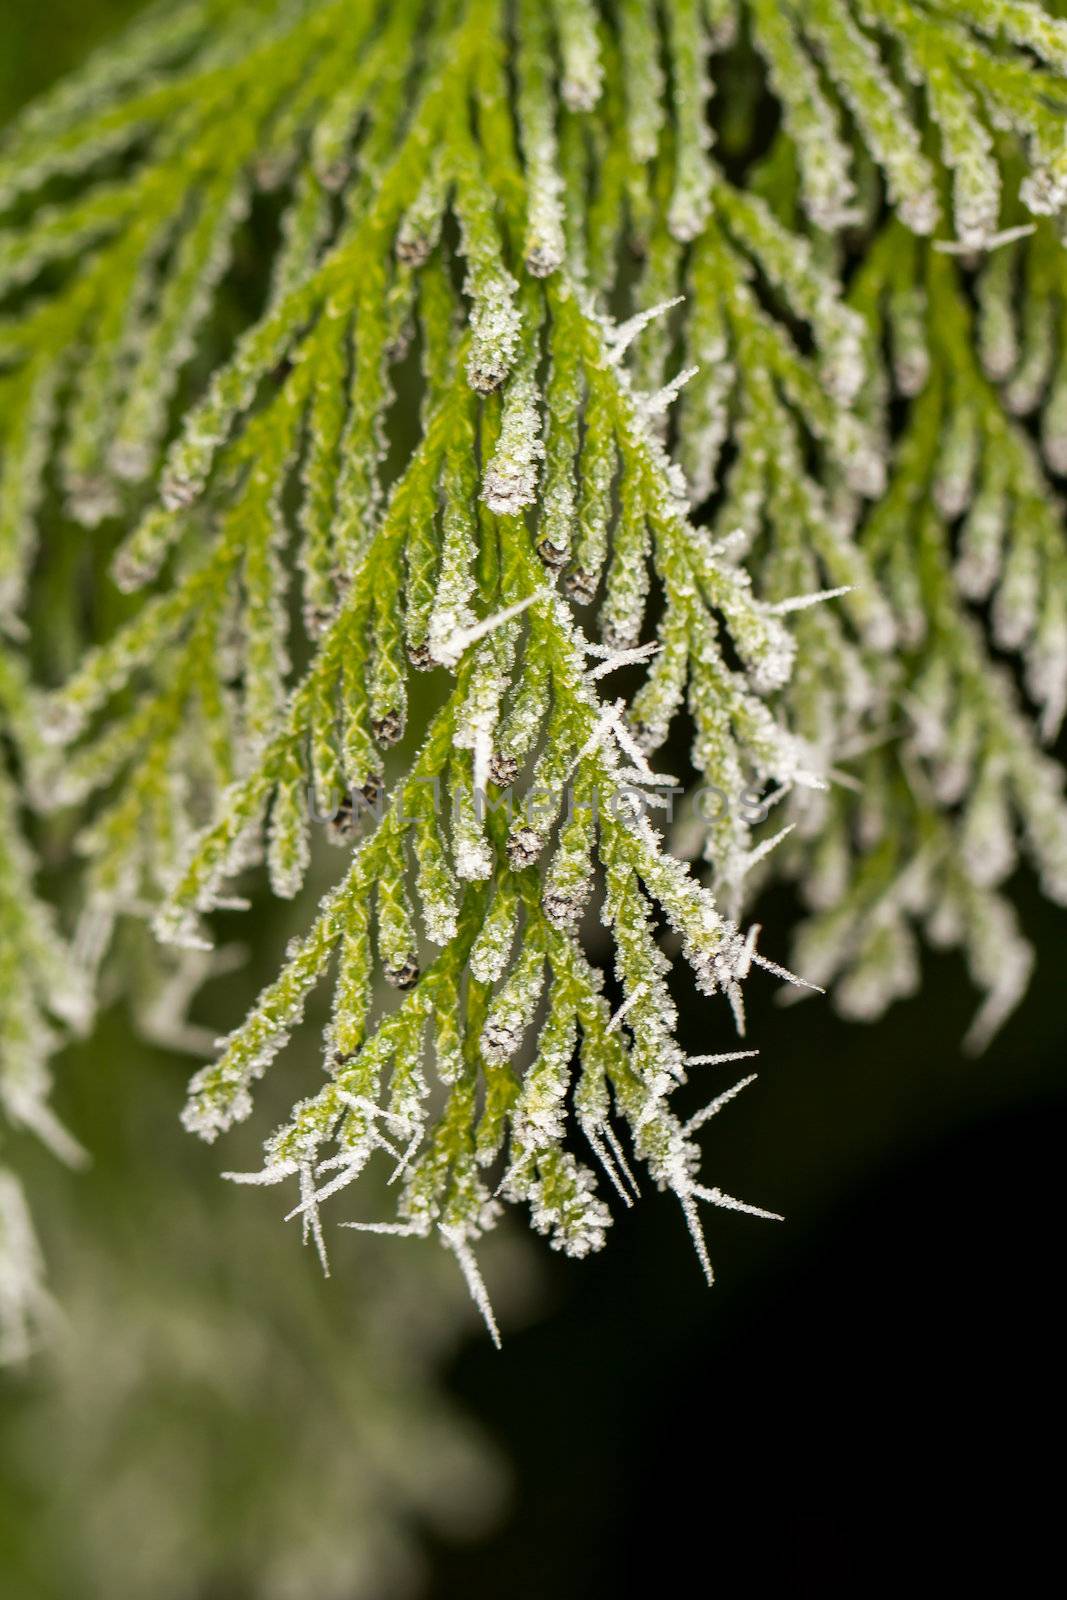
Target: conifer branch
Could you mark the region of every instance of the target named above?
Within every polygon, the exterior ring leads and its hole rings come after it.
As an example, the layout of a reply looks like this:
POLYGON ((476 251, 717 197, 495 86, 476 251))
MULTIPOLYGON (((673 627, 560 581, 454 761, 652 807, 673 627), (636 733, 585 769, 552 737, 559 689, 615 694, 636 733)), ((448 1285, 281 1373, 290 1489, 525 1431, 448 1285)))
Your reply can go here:
MULTIPOLYGON (((197 946, 243 873, 264 858, 274 894, 298 895, 322 832, 352 851, 347 867, 249 1015, 192 1082, 186 1125, 210 1139, 251 1111, 256 1083, 286 1043, 317 983, 333 981, 324 1084, 269 1141, 261 1182, 294 1178, 307 1234, 325 1254, 318 1207, 381 1154, 394 1166, 397 1231, 440 1234, 495 1332, 472 1247, 508 1200, 529 1203, 534 1226, 572 1255, 600 1247, 610 1218, 600 1179, 569 1136, 580 1131, 612 1195, 629 1204, 636 1184, 619 1129, 655 1183, 677 1195, 708 1276, 698 1203, 756 1211, 700 1182, 694 1131, 726 1097, 683 1124, 668 1102, 687 1075, 658 927, 667 924, 702 993, 724 995, 743 1030, 742 986, 754 964, 789 979, 740 928, 742 909, 772 871, 797 878, 809 906, 793 963, 851 1016, 872 1016, 918 983, 916 932, 963 947, 984 1000, 971 1038, 984 1041, 1022 995, 1032 960, 1003 889, 1022 846, 1052 899, 1067 901, 1067 822, 1062 771, 1045 751, 1067 708, 1067 588, 1061 512, 1049 483, 1067 464, 1061 216, 1067 201, 1067 26, 1054 6, 995 0, 746 0, 742 3, 453 0, 191 0, 160 11, 15 124, 0 147, 0 615, 13 630, 31 584, 42 496, 58 486, 71 515, 111 545, 114 582, 139 601, 43 707, 52 756, 28 749, 31 797, 80 810, 86 899, 97 925, 148 914, 161 941, 197 946), (649 763, 682 718, 706 809, 692 870, 653 823, 676 784, 649 763), (258 311, 234 339, 223 314, 256 208, 270 212, 276 242, 258 311), (769 152, 753 164, 752 102, 733 87, 738 61, 765 83, 782 116, 769 152), (596 902, 612 946, 614 1013, 582 939, 583 918, 596 902), (620 698, 607 681, 623 667, 642 681, 620 698)), ((13 945, 39 937, 12 915, 13 945)))

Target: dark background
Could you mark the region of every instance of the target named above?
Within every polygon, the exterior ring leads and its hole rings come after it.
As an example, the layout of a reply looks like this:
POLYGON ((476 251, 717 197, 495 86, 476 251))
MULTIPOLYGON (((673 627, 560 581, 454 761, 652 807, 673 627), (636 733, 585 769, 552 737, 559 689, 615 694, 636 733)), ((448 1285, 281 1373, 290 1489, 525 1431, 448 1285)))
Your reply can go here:
MULTIPOLYGON (((983 1057, 971 1062, 958 1051, 974 999, 956 959, 926 959, 923 993, 873 1028, 839 1023, 823 1000, 779 1010, 769 979, 750 984, 751 1034, 761 1048, 760 1079, 706 1131, 708 1182, 787 1215, 783 1225, 708 1210, 705 1223, 719 1281, 705 1289, 677 1205, 656 1195, 617 1221, 604 1256, 585 1263, 544 1260, 542 1291, 520 1325, 507 1327, 503 1355, 475 1336, 448 1370, 449 1386, 513 1460, 511 1509, 482 1543, 432 1546, 432 1600, 534 1600, 684 1592, 824 1594, 833 1591, 968 1589, 978 1581, 1026 1596, 1062 1586, 1062 1155, 1067 1109, 1063 956, 1065 919, 1022 886, 1023 921, 1041 957, 1028 1000, 983 1057)), ((0 110, 28 97, 82 55, 87 41, 136 8, 131 0, 1 0, 0 110)), ((772 908, 765 910, 767 954, 785 955, 772 908)), ((688 1047, 721 1048, 701 1041, 701 1015, 685 1016, 688 1047)))

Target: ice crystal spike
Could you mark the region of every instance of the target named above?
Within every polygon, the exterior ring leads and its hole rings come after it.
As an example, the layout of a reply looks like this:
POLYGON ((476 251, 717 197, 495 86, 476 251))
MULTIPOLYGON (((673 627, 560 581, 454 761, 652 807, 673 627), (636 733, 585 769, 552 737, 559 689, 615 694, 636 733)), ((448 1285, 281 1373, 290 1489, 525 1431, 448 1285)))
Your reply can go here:
MULTIPOLYGON (((701 1204, 769 1215, 700 1180, 696 1135, 736 1090, 681 1122, 671 1100, 691 1069, 750 1055, 716 1036, 689 1056, 677 1036, 672 964, 685 968, 722 1022, 743 1032, 748 982, 827 988, 846 1015, 870 1018, 918 985, 920 938, 960 947, 982 999, 970 1041, 985 1041, 1022 996, 1032 959, 1007 896, 1014 865, 1025 859, 1052 900, 1067 902, 1064 773, 1048 750, 1067 709, 1067 558, 1056 478, 1067 470, 1066 21, 1038 0, 618 0, 442 0, 374 7, 357 0, 189 0, 161 10, 14 124, 0 147, 0 1107, 70 1159, 77 1151, 48 1108, 50 1051, 89 1018, 92 972, 132 984, 114 929, 147 916, 163 942, 200 949, 256 874, 298 909, 326 838, 335 878, 257 1001, 192 1079, 185 1124, 209 1140, 244 1118, 318 985, 330 985, 323 1080, 270 1137, 258 1183, 292 1182, 301 1225, 324 1259, 335 1196, 380 1165, 396 1214, 353 1226, 440 1241, 497 1336, 475 1250, 506 1204, 522 1205, 552 1247, 580 1257, 604 1245, 612 1213, 651 1184, 675 1194, 710 1282, 701 1204), (75 817, 84 906, 73 948, 36 894, 21 801, 75 817), (124 605, 71 602, 38 555, 57 498, 93 535, 124 605), (773 875, 796 881, 805 906, 789 968, 757 951, 746 906, 773 875), (255 257, 262 209, 277 222, 272 260, 255 257), (767 146, 752 109, 778 105, 767 146)), ((22 1339, 37 1305, 26 1236, 0 1289, 0 1326, 22 1339)))

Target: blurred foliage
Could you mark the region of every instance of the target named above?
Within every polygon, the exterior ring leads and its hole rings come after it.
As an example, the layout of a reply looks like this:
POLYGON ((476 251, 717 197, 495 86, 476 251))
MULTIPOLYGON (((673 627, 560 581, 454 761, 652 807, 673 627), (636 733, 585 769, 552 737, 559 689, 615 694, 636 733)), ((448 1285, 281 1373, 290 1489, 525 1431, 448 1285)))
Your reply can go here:
POLYGON ((19 1163, 28 1174, 49 1259, 56 1319, 48 1343, 24 1376, 5 1375, 0 1393, 0 1587, 7 1600, 65 1600, 99 1594, 113 1600, 181 1600, 210 1595, 286 1600, 354 1600, 419 1591, 420 1565, 411 1522, 427 1520, 453 1534, 478 1531, 498 1508, 503 1477, 480 1442, 435 1389, 434 1368, 467 1315, 461 1286, 436 1251, 373 1251, 354 1240, 341 1242, 342 1273, 329 1282, 271 1208, 222 1184, 178 1127, 173 1110, 182 1072, 172 1058, 139 1044, 115 1013, 104 1019, 93 1043, 63 1059, 64 1112, 94 1156, 89 1172, 69 1172, 27 1142, 19 1163))

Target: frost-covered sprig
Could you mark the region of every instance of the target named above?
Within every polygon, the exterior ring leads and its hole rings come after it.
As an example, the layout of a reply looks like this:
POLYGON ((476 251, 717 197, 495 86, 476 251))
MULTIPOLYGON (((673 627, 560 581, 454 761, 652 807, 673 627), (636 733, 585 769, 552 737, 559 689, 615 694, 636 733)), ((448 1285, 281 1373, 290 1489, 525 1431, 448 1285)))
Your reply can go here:
MULTIPOLYGON (((960 944, 985 998, 970 1040, 980 1047, 1020 999, 1034 959, 1001 888, 1025 849, 1049 897, 1062 903, 1066 892, 1067 813, 1062 770, 1042 752, 1009 675, 992 660, 980 617, 969 606, 993 596, 993 635, 999 648, 1024 651, 1026 687, 1042 709, 1039 729, 1050 737, 1063 719, 1065 657, 1059 611, 1064 602, 1063 533, 1052 511, 1035 450, 977 369, 965 302, 954 268, 935 251, 928 254, 921 288, 927 375, 900 444, 889 493, 863 529, 862 544, 909 646, 877 710, 882 726, 844 746, 842 764, 851 785, 803 829, 816 839, 814 865, 792 840, 782 848, 783 865, 801 876, 814 915, 798 936, 794 957, 816 981, 833 984, 838 1003, 848 1015, 873 1016, 918 985, 917 931, 936 944, 960 944), (952 523, 961 526, 953 555, 952 523)), ((892 236, 878 258, 886 273, 877 296, 862 293, 875 326, 916 267, 911 249, 892 236)))
POLYGON ((1013 175, 1013 189, 1035 213, 1056 212, 1063 206, 1061 123, 1064 98, 1063 23, 1040 5, 1000 5, 979 0, 965 7, 937 4, 909 5, 900 0, 796 0, 783 5, 747 0, 752 42, 765 66, 771 90, 781 102, 786 136, 795 150, 800 179, 799 199, 816 227, 838 230, 857 219, 856 183, 862 147, 882 171, 889 199, 903 221, 921 235, 934 231, 940 211, 936 165, 923 145, 923 113, 937 131, 940 156, 954 177, 952 211, 958 241, 979 245, 996 236, 1003 171, 990 134, 1007 129, 1024 142, 1030 171, 1013 175), (842 132, 847 111, 851 131, 842 132))
POLYGON ((36 1346, 54 1318, 54 1306, 44 1283, 44 1265, 22 1187, 15 1175, 6 1168, 0 1167, 0 1366, 23 1362, 36 1346))
MULTIPOLYGON (((20 795, 8 763, 14 751, 0 748, 0 1119, 8 1128, 33 1132, 61 1161, 79 1166, 85 1153, 52 1109, 50 1057, 68 1037, 87 1031, 93 1007, 88 977, 61 933, 55 913, 38 892, 35 861, 24 831, 20 795)), ((5 1165, 0 1168, 0 1364, 24 1359, 51 1322, 51 1301, 44 1284, 44 1270, 27 1202, 17 1176, 5 1165)), ((23 669, 5 646, 0 646, 0 727, 24 761, 36 745, 35 716, 23 669)))
POLYGON ((1062 246, 1054 226, 1044 221, 991 255, 978 278, 978 342, 982 365, 988 378, 1002 387, 1003 400, 1009 412, 1017 416, 1038 415, 1041 452, 1047 471, 1061 477, 1067 467, 1067 302, 1062 291, 1062 246))
MULTIPOLYGON (((149 143, 138 182, 44 211, 0 240, 0 277, 33 278, 46 263, 81 251, 78 268, 62 291, 22 323, 29 369, 54 385, 77 348, 81 353, 64 454, 73 509, 119 509, 125 480, 143 478, 156 466, 177 378, 197 349, 197 337, 230 259, 235 231, 244 217, 250 185, 262 174, 264 146, 272 150, 270 182, 297 159, 309 125, 325 126, 343 108, 345 119, 338 131, 346 172, 368 179, 347 231, 414 200, 428 132, 442 112, 449 74, 432 88, 409 129, 395 95, 382 92, 405 49, 410 49, 415 18, 410 8, 397 8, 387 27, 375 38, 373 10, 332 1, 286 21, 286 7, 265 3, 242 19, 239 7, 229 20, 236 33, 229 51, 206 35, 202 68, 193 57, 156 89, 100 115, 106 128, 149 143), (380 152, 404 132, 407 137, 391 167, 395 181, 373 200, 369 180, 381 167, 380 152), (366 45, 357 78, 363 98, 351 99, 346 77, 366 45), (246 33, 258 11, 263 39, 252 47, 246 33), (372 103, 375 117, 362 125, 362 110, 372 103)), ((277 298, 259 344, 242 350, 226 385, 200 413, 198 447, 188 446, 170 464, 167 495, 173 505, 193 499, 204 445, 225 431, 226 419, 284 354, 284 335, 301 324, 304 289, 298 284, 277 298)), ((321 216, 297 191, 285 223, 291 265, 277 280, 283 284, 314 266, 323 244, 321 216)), ((71 149, 55 154, 55 170, 70 172, 91 166, 117 133, 96 132, 91 118, 70 132, 71 149)), ((325 279, 312 279, 321 304, 353 256, 335 248, 325 279)), ((29 188, 45 173, 11 155, 11 182, 29 188)), ((326 198, 335 174, 311 168, 310 180, 326 198)), ((37 474, 31 463, 24 474, 30 490, 37 474)))
POLYGON ((662 586, 667 604, 658 629, 661 649, 629 709, 629 722, 643 751, 659 746, 687 697, 696 732, 692 763, 727 797, 721 827, 709 850, 722 882, 738 888, 750 842, 741 798, 747 783, 787 785, 821 781, 807 767, 789 730, 775 721, 759 697, 787 680, 794 660, 791 638, 777 611, 754 596, 749 579, 688 519, 682 484, 671 469, 648 422, 647 398, 634 391, 611 355, 625 339, 606 328, 573 298, 559 300, 558 314, 567 320, 573 343, 584 353, 589 392, 613 419, 621 473, 620 491, 622 514, 607 578, 602 624, 608 644, 623 651, 637 641, 653 569, 662 586), (720 638, 722 630, 748 671, 742 675, 728 665, 720 638))
POLYGON ((108 56, 0 148, 0 616, 15 634, 54 458, 69 507, 85 523, 122 518, 113 576, 140 599, 45 707, 56 756, 33 761, 36 797, 80 808, 93 917, 146 912, 164 940, 199 945, 238 878, 263 856, 276 894, 298 894, 320 834, 353 849, 347 867, 251 1013, 194 1081, 187 1122, 210 1138, 250 1110, 255 1083, 288 1039, 316 982, 334 977, 324 1088, 297 1108, 269 1148, 265 1179, 295 1177, 306 1234, 324 1250, 319 1204, 385 1154, 400 1205, 386 1231, 438 1232, 493 1327, 473 1248, 507 1198, 529 1203, 534 1226, 577 1255, 604 1241, 607 1193, 633 1198, 630 1157, 679 1198, 705 1265, 697 1203, 739 1204, 698 1182, 696 1144, 666 1102, 685 1074, 656 922, 666 922, 703 993, 724 993, 742 1024, 741 981, 764 960, 727 914, 775 856, 753 830, 751 800, 788 806, 793 830, 774 853, 803 881, 844 957, 815 956, 848 1010, 863 1015, 916 981, 911 928, 939 903, 960 906, 989 1026, 1004 1014, 1027 968, 998 889, 1021 832, 1051 894, 1063 893, 1063 832, 1058 770, 1036 745, 1015 689, 991 663, 974 603, 990 598, 996 646, 1019 654, 1047 736, 1062 717, 1066 658, 1062 533, 1036 451, 1015 420, 1043 398, 1045 460, 1058 462, 1059 240, 1049 219, 1024 244, 1017 218, 1062 210, 1063 27, 1034 5, 846 0, 728 3, 457 0, 379 7, 355 0, 192 1, 138 34, 128 63, 108 56), (667 853, 650 819, 667 779, 648 760, 681 716, 689 721, 693 767, 722 802, 706 833, 711 889, 667 853), (254 193, 279 229, 259 315, 232 341, 222 314, 254 193), (737 181, 755 99, 739 88, 760 71, 783 108, 782 129, 761 169, 737 181), (619 989, 614 1020, 580 939, 599 890, 619 989), (972 251, 997 249, 980 277, 981 346, 1006 403, 979 373, 959 275, 972 251), (1013 340, 1013 263, 1025 263, 1025 315, 1013 340), (638 667, 641 685, 619 701, 602 680, 638 667), (575 1127, 604 1171, 605 1193, 568 1139, 575 1127), (841 255, 860 240, 864 257, 845 298, 841 255), (943 253, 916 241, 952 211, 943 253), (900 439, 887 366, 910 416, 900 439), (578 632, 563 595, 597 612, 578 632))
MULTIPOLYGON (((549 630, 544 642, 562 718, 573 726, 579 789, 591 794, 590 777, 615 784, 606 810, 577 824, 601 835, 601 856, 615 863, 637 900, 605 909, 620 950, 618 970, 631 1030, 646 1015, 656 1032, 630 1067, 623 1035, 612 1046, 599 981, 560 926, 567 880, 556 874, 551 899, 540 902, 537 872, 527 862, 532 829, 493 813, 489 831, 496 845, 494 877, 465 889, 454 938, 423 972, 402 1003, 365 1036, 362 1020, 355 1050, 335 1060, 330 1080, 268 1144, 266 1168, 247 1181, 272 1182, 310 1172, 297 1212, 311 1218, 318 1239, 317 1206, 359 1175, 376 1151, 385 1151, 404 1180, 397 1222, 374 1224, 384 1231, 427 1233, 434 1227, 460 1260, 478 1304, 487 1305, 470 1249, 498 1211, 478 1171, 495 1163, 510 1136, 510 1164, 502 1181, 506 1196, 533 1204, 535 1225, 573 1255, 600 1246, 609 1217, 591 1174, 560 1148, 568 1121, 564 1106, 581 1021, 583 1062, 599 1036, 608 1059, 595 1070, 630 1100, 623 1114, 650 1160, 656 1181, 678 1192, 696 1235, 695 1151, 659 1103, 686 1074, 662 1000, 643 1003, 651 972, 663 964, 649 933, 640 884, 677 928, 703 988, 728 992, 733 1001, 754 954, 716 912, 711 897, 668 858, 619 785, 620 761, 615 740, 628 738, 601 715, 561 602, 535 601, 532 614, 549 630), (548 965, 548 1013, 531 1066, 521 1078, 511 1065, 534 1023, 548 965), (427 1118, 432 1101, 424 1076, 426 1030, 437 1037, 437 1074, 448 1094, 436 1121, 427 1118), (514 922, 521 913, 525 926, 517 954, 509 964, 514 922), (582 1017, 569 994, 578 973, 582 1017), (669 1058, 677 1064, 665 1081, 662 1067, 669 1058), (506 913, 493 934, 495 907, 506 913), (632 945, 640 961, 622 955, 632 945)), ((231 1038, 222 1061, 193 1080, 189 1124, 208 1134, 248 1111, 248 1089, 283 1040, 344 922, 344 901, 402 826, 395 806, 356 856, 344 889, 324 906, 318 923, 244 1027, 231 1038)), ((587 1086, 583 1067, 583 1127, 617 1189, 616 1134, 609 1130, 607 1089, 587 1086)), ((418 778, 447 756, 451 723, 443 712, 420 756, 418 778)), ((517 581, 540 582, 531 551, 516 568, 517 581)), ((336 1004, 329 1035, 336 1049, 347 1021, 336 1004)), ((590 862, 570 892, 586 896, 590 862)))
MULTIPOLYGON (((446 933, 427 907, 426 935, 446 939, 443 953, 425 966, 409 911, 400 917, 400 944, 392 951, 394 913, 378 912, 385 976, 410 994, 368 1034, 368 990, 358 987, 358 1012, 348 1016, 349 985, 343 964, 328 1039, 339 1052, 329 1089, 298 1110, 291 1133, 270 1149, 266 1173, 279 1178, 323 1165, 329 1193, 359 1174, 375 1149, 386 1149, 404 1172, 426 1140, 431 1145, 404 1195, 399 1226, 423 1232, 436 1225, 470 1276, 468 1249, 495 1214, 468 1161, 492 1161, 505 1137, 517 1082, 508 1064, 533 1022, 546 956, 537 927, 572 923, 588 891, 592 849, 589 822, 565 824, 559 848, 570 849, 568 829, 586 832, 585 870, 576 879, 550 869, 544 911, 528 898, 538 879, 533 865, 549 843, 568 774, 577 793, 598 791, 609 809, 596 826, 604 849, 620 852, 677 928, 702 988, 739 999, 737 987, 753 956, 715 911, 710 897, 664 858, 653 834, 631 814, 615 744, 645 765, 615 712, 606 724, 561 602, 539 600, 544 570, 514 515, 498 519, 499 564, 484 547, 477 558, 486 582, 497 569, 502 587, 485 598, 512 601, 501 614, 501 631, 518 603, 532 606, 528 646, 547 666, 555 736, 533 769, 539 803, 501 830, 497 797, 482 836, 485 864, 474 865, 466 828, 478 825, 480 807, 454 815, 453 869, 439 858, 454 905, 446 933), (454 1086, 438 1135, 425 1121, 422 1056, 425 1030, 441 1026, 445 1013, 460 1034, 447 1055, 443 1081, 454 1086), (518 908, 528 902, 526 935, 517 965, 507 972, 507 922, 491 936, 496 906, 518 908), (466 995, 467 1045, 456 992, 469 950, 473 978, 466 995), (394 1087, 377 1121, 371 1113, 390 1062, 394 1087), (488 1100, 480 1121, 474 1117, 479 1075, 484 1071, 488 1100), (351 1132, 337 1136, 337 1113, 353 1101, 351 1132), (397 1074, 417 1088, 412 1100, 396 1098, 397 1074), (341 1150, 326 1159, 318 1149, 324 1140, 340 1138, 341 1150), (489 908, 484 905, 486 880, 497 883, 489 908), (491 1000, 487 983, 502 978, 502 988, 491 1000), (506 886, 517 873, 519 894, 506 886)), ((390 903, 405 904, 403 853, 412 796, 425 784, 438 782, 456 799, 456 750, 468 747, 463 725, 475 706, 470 693, 479 670, 479 651, 460 670, 456 690, 434 723, 412 770, 376 832, 359 848, 348 875, 243 1028, 234 1033, 221 1060, 194 1080, 188 1125, 210 1135, 250 1111, 250 1089, 302 1014, 305 998, 373 883, 390 884, 390 903)), ((204 892, 215 893, 212 864, 224 861, 225 822, 206 837, 175 891, 173 905, 205 909, 204 892)), ((632 439, 620 441, 647 493, 663 466, 632 439)), ((559 1239, 582 1254, 603 1230, 574 1216, 559 1239)), ((588 1178, 571 1174, 578 1213, 601 1215, 588 1178)), ((621 416, 634 422, 633 401, 610 366, 607 376, 621 416)), ((419 806, 413 816, 416 835, 435 819, 419 806)), ((593 351, 602 349, 600 324, 586 320, 593 351)), ((625 940, 631 914, 621 909, 612 923, 625 940)), ((301 1201, 305 1214, 324 1197, 316 1192, 301 1201)), ((724 574, 723 595, 745 586, 724 574)), ((547 1201, 540 1189, 537 1216, 544 1222, 547 1201)), ((559 305, 584 316, 566 296, 559 305)), ((527 1193, 514 1176, 512 1193, 527 1193)))
POLYGON ((781 103, 784 124, 797 152, 805 208, 817 227, 833 230, 857 220, 851 151, 842 136, 840 112, 823 91, 814 62, 804 48, 794 13, 776 0, 749 0, 754 43, 765 61, 771 87, 781 103))
POLYGON ((35 893, 33 859, 21 833, 17 794, 7 773, 0 775, 0 803, 4 839, 0 848, 0 1106, 7 1123, 33 1131, 62 1159, 75 1162, 82 1156, 77 1143, 60 1123, 48 1102, 52 1083, 47 1062, 66 1031, 84 1031, 92 1013, 84 975, 61 938, 52 909, 35 893))

